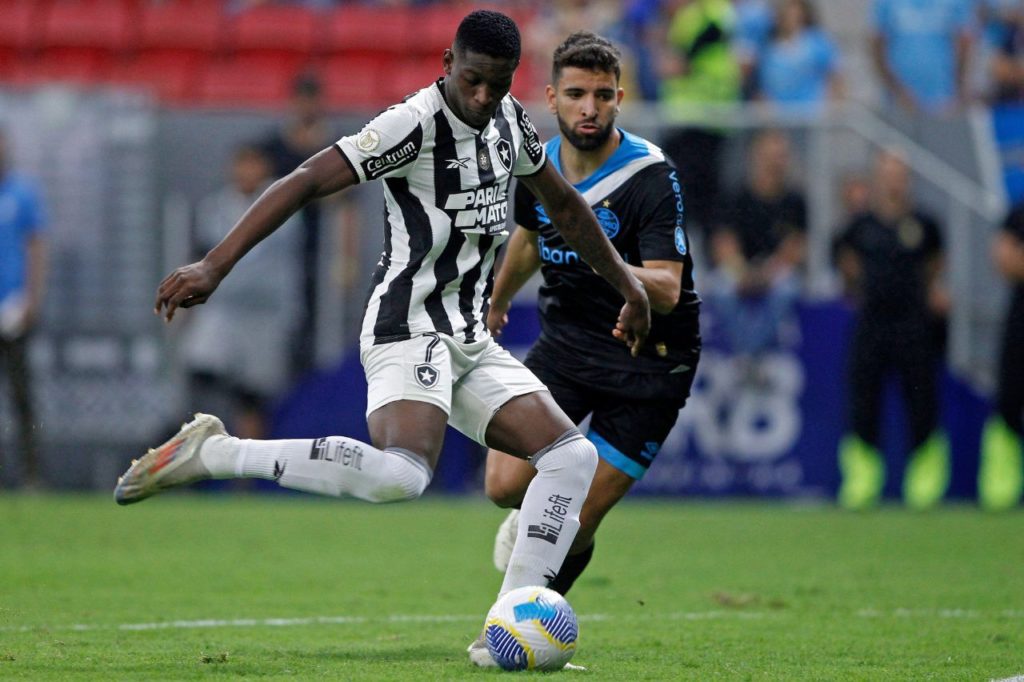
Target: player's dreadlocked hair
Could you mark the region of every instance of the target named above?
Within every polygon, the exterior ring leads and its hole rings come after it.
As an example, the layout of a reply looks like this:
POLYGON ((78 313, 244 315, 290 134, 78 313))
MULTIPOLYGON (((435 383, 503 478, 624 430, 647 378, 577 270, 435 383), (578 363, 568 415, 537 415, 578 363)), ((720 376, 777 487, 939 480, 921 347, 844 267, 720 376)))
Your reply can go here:
POLYGON ((617 48, 607 39, 589 31, 576 31, 569 36, 555 49, 553 57, 552 82, 557 82, 562 70, 567 67, 574 67, 589 70, 615 74, 617 81, 621 76, 620 62, 621 54, 617 48))
POLYGON ((476 10, 465 17, 461 22, 456 32, 454 44, 456 50, 475 52, 497 58, 509 59, 518 62, 521 54, 521 40, 518 28, 514 21, 506 15, 491 10, 476 10))

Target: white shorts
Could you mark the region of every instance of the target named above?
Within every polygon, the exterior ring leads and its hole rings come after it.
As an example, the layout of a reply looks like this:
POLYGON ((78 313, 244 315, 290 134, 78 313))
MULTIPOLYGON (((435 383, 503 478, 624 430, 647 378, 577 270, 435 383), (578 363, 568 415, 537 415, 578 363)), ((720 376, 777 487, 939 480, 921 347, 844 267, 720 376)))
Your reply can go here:
POLYGON ((427 333, 405 341, 363 346, 360 356, 368 384, 367 416, 382 406, 397 400, 413 400, 430 403, 444 410, 452 427, 483 445, 490 420, 499 408, 514 397, 548 389, 534 374, 490 337, 473 343, 463 343, 443 334, 427 333))

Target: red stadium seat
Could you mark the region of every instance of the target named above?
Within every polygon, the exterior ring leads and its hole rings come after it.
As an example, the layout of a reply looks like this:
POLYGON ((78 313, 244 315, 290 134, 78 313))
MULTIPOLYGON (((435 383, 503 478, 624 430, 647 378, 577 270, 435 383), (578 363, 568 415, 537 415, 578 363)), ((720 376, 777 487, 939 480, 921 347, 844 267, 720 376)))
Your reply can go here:
POLYGON ((33 59, 22 59, 14 63, 9 76, 9 82, 19 85, 30 85, 48 83, 61 83, 83 85, 93 85, 103 80, 107 63, 97 55, 82 55, 74 59, 68 59, 63 56, 45 54, 33 59))
POLYGON ((39 26, 46 7, 46 3, 36 0, 0 0, 0 52, 7 54, 14 54, 31 50, 39 46, 40 39, 39 26))
POLYGON ((196 94, 198 103, 211 106, 244 106, 275 107, 283 105, 289 97, 292 82, 296 74, 295 69, 275 58, 239 57, 209 62, 199 77, 196 94))
POLYGON ((530 60, 524 57, 519 67, 516 72, 511 89, 511 93, 518 99, 523 102, 534 102, 541 101, 545 98, 544 89, 545 82, 538 83, 535 76, 537 73, 535 66, 530 60))
POLYGON ((123 0, 56 0, 43 15, 41 41, 44 48, 86 49, 109 53, 122 51, 131 47, 134 34, 128 4, 123 0))
POLYGON ((385 80, 386 63, 380 60, 366 57, 334 57, 327 60, 318 72, 323 88, 325 103, 330 110, 354 110, 375 111, 394 103, 381 83, 385 80))
POLYGON ((294 62, 307 61, 320 46, 322 21, 319 13, 300 6, 260 6, 241 12, 228 22, 228 47, 239 55, 254 55, 276 57, 294 62))
POLYGON ((174 2, 149 3, 141 10, 137 45, 140 50, 155 55, 181 55, 212 54, 221 49, 223 44, 225 23, 223 11, 219 4, 208 0, 178 0, 174 2))
POLYGON ((351 57, 360 56, 400 55, 407 54, 417 38, 410 11, 352 5, 333 10, 327 15, 325 51, 330 54, 343 54, 351 57))
POLYGON ((111 71, 108 77, 110 83, 130 86, 150 91, 163 103, 174 104, 186 103, 195 99, 197 73, 201 71, 202 59, 196 56, 182 56, 170 54, 142 54, 136 58, 118 63, 111 71))
POLYGON ((412 10, 412 22, 415 27, 416 39, 409 49, 426 56, 436 55, 439 59, 444 50, 451 47, 458 26, 462 19, 472 8, 453 6, 446 4, 442 5, 426 6, 412 10))
POLYGON ((388 76, 382 83, 386 88, 391 103, 400 101, 405 97, 429 85, 438 78, 444 75, 441 60, 441 55, 437 54, 434 58, 407 58, 394 63, 388 76))

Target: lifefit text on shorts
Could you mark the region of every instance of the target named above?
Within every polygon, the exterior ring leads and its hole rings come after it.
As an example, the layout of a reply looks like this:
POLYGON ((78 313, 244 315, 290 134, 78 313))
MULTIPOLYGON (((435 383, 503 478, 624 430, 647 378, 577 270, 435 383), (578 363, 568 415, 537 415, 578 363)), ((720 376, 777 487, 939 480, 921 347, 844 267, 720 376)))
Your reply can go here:
POLYGON ((310 454, 309 460, 321 460, 335 463, 361 471, 361 464, 364 454, 362 448, 358 445, 350 445, 346 440, 329 440, 325 438, 317 438, 313 443, 310 454))
POLYGON ((550 506, 543 511, 542 518, 548 519, 536 525, 529 525, 527 529, 528 537, 543 540, 555 545, 563 528, 568 511, 568 505, 572 502, 572 497, 566 497, 554 494, 548 498, 550 506))
POLYGON ((445 203, 444 209, 457 211, 453 222, 455 227, 468 232, 479 232, 490 235, 502 232, 506 227, 508 207, 506 186, 492 185, 490 186, 449 195, 445 203))

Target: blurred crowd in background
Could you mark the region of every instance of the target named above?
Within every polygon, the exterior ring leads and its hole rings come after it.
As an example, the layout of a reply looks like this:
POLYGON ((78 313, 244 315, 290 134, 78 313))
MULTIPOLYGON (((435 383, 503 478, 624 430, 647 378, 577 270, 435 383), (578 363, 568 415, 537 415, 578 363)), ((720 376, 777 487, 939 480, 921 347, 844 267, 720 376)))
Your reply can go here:
MULTIPOLYGON (((862 3, 803 0, 511 0, 487 4, 518 19, 524 39, 524 61, 512 91, 526 102, 540 102, 553 48, 572 31, 583 27, 611 38, 624 52, 626 103, 644 103, 671 122, 657 141, 680 168, 710 328, 738 364, 741 383, 755 386, 769 379, 758 358, 791 344, 798 333, 794 312, 804 288, 811 201, 793 147, 805 148, 808 140, 797 127, 753 129, 743 142, 740 168, 729 174, 726 130, 707 123, 707 110, 745 105, 814 121, 853 99, 900 122, 954 119, 973 107, 1024 104, 1024 0, 874 0, 862 3)), ((61 24, 49 18, 32 28, 48 4, 1 0, 0 87, 25 88, 49 80, 150 85, 166 107, 246 107, 280 112, 278 125, 234 146, 223 186, 197 204, 190 255, 200 255, 224 235, 247 204, 268 184, 345 133, 330 120, 339 111, 369 112, 439 76, 439 55, 470 4, 440 1, 227 0, 223 3, 165 0, 95 3, 123 21, 106 34, 138 45, 103 43, 103 29, 81 29, 60 46, 61 24), (202 22, 182 29, 181 16, 202 22)), ((837 280, 859 313, 851 356, 849 435, 839 444, 843 504, 859 508, 877 503, 885 476, 879 453, 878 414, 883 373, 893 371, 902 378, 911 421, 907 462, 928 469, 918 490, 904 490, 908 503, 927 508, 943 497, 949 478, 949 445, 939 433, 937 373, 944 354, 944 321, 953 305, 945 272, 945 226, 914 198, 910 165, 902 150, 885 148, 840 181, 838 210, 827 230, 837 280)), ((347 287, 362 288, 358 219, 350 208, 318 204, 306 209, 293 229, 247 265, 197 318, 179 345, 190 387, 190 407, 224 414, 242 437, 267 435, 269 411, 293 379, 312 369, 321 268, 325 252, 325 214, 345 216, 339 243, 347 287)), ((989 473, 992 506, 1010 506, 1019 501, 1022 364, 1020 360, 1024 238, 1009 227, 1000 233, 997 264, 1015 290, 996 389, 1000 420, 984 436, 993 455, 989 473)), ((38 318, 38 292, 31 293, 24 318, 1 343, 22 435, 34 432, 23 343, 38 318)), ((0 230, 5 267, 20 243, 39 245, 39 210, 0 230)), ((24 480, 38 480, 33 438, 22 436, 24 480)), ((12 281, 0 296, 22 288, 12 281)), ((12 189, 24 204, 28 190, 12 189)))

